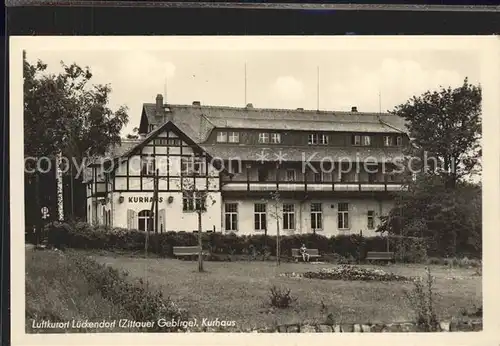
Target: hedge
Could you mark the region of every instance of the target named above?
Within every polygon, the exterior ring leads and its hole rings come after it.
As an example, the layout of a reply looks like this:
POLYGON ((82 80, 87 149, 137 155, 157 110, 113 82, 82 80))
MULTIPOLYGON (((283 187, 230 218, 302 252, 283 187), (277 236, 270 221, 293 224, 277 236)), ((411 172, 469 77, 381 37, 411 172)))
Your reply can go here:
MULTIPOLYGON (((49 244, 59 248, 99 249, 110 250, 144 251, 146 234, 142 231, 119 228, 108 228, 101 226, 92 226, 84 222, 70 223, 53 222, 47 225, 44 230, 49 244)), ((281 256, 290 256, 292 248, 299 248, 303 243, 308 248, 317 248, 321 254, 337 254, 346 258, 352 258, 356 260, 363 260, 367 251, 386 251, 387 239, 381 236, 369 237, 364 237, 360 235, 340 235, 328 237, 322 235, 310 233, 286 236, 281 236, 281 256)), ((216 233, 202 233, 203 248, 209 249, 212 254, 239 255, 252 253, 259 254, 266 252, 272 256, 276 256, 276 236, 266 236, 262 234, 239 236, 233 233, 227 234, 216 233)), ((193 246, 198 244, 197 234, 185 232, 171 232, 150 234, 148 251, 164 257, 173 257, 173 246, 193 246)), ((398 260, 406 262, 423 262, 426 258, 426 245, 425 241, 415 238, 390 239, 390 250, 394 251, 398 260)))

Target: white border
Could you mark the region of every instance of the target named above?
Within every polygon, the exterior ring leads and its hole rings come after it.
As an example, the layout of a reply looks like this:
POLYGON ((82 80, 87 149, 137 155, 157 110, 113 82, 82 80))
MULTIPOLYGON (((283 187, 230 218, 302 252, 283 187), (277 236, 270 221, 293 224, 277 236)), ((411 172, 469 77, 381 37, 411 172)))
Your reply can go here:
POLYGON ((406 345, 413 343, 467 345, 498 345, 500 340, 498 333, 500 329, 500 302, 498 298, 500 265, 499 257, 500 233, 498 229, 500 212, 499 195, 499 155, 500 105, 500 40, 493 36, 437 36, 317 37, 310 36, 276 37, 113 37, 109 36, 91 37, 60 37, 41 36, 37 37, 10 37, 10 137, 11 273, 11 335, 12 345, 107 345, 112 344, 129 345, 144 344, 197 345, 274 344, 330 344, 340 342, 345 345, 358 344, 362 342, 406 345), (24 206, 23 143, 22 49, 31 50, 125 50, 140 49, 152 51, 157 50, 272 50, 276 51, 325 50, 379 50, 408 51, 437 50, 452 50, 474 52, 481 57, 481 83, 483 90, 483 241, 484 256, 483 281, 484 330, 478 333, 394 334, 364 333, 328 334, 226 334, 214 333, 192 334, 91 334, 41 335, 25 334, 24 235, 24 206))

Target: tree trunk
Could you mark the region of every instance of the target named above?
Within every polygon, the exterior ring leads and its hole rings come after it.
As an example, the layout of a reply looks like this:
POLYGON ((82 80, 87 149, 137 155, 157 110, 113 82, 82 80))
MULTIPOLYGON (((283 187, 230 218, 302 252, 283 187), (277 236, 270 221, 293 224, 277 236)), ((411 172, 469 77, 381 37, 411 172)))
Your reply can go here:
POLYGON ((202 239, 202 213, 200 209, 197 213, 198 215, 198 244, 199 248, 198 261, 198 269, 199 273, 204 271, 203 266, 203 258, 202 239))
POLYGON ((37 168, 35 171, 35 206, 36 210, 35 215, 36 215, 35 222, 35 243, 36 245, 40 244, 42 236, 41 224, 41 213, 40 194, 39 196, 40 188, 39 190, 40 182, 39 172, 37 168))
POLYGON ((279 219, 277 219, 277 231, 276 248, 276 258, 277 264, 279 267, 280 263, 280 232, 279 219))

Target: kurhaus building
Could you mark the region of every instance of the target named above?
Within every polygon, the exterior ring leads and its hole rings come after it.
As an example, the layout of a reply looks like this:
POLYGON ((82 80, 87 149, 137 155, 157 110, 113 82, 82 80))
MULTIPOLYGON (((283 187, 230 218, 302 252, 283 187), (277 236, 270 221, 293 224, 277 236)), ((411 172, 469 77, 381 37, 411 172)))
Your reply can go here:
POLYGON ((243 108, 208 106, 195 102, 191 105, 173 105, 165 102, 159 94, 155 103, 143 104, 138 140, 123 140, 121 145, 111 149, 108 156, 91 165, 86 173, 87 191, 87 216, 89 222, 133 229, 146 230, 150 222, 158 222, 157 231, 198 231, 197 205, 204 204, 206 208, 202 215, 203 231, 232 232, 242 235, 263 233, 276 234, 278 221, 282 234, 315 233, 327 235, 362 233, 367 236, 374 235, 381 216, 387 215, 393 204, 393 192, 401 189, 403 177, 401 161, 403 149, 409 142, 402 119, 392 114, 362 113, 354 107, 349 112, 271 109, 258 109, 249 104, 243 108), (158 183, 158 215, 150 219, 155 179, 158 183), (199 197, 204 195, 206 199, 205 204, 199 197))

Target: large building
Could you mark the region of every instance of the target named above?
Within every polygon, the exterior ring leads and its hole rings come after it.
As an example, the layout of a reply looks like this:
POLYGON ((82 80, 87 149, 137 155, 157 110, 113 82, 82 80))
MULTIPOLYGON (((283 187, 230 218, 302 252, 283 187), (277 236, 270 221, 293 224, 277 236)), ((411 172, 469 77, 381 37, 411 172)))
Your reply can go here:
POLYGON ((199 196, 206 196, 205 210, 202 215, 203 231, 232 232, 240 235, 261 233, 276 234, 278 221, 281 234, 295 234, 315 232, 326 235, 362 233, 367 236, 374 235, 381 216, 386 215, 393 205, 393 192, 402 189, 403 174, 398 163, 404 148, 409 142, 402 118, 389 114, 358 112, 355 106, 348 112, 332 112, 311 110, 259 109, 249 104, 245 108, 206 106, 195 101, 190 105, 173 105, 165 102, 159 94, 155 103, 143 104, 138 140, 124 140, 121 145, 111 149, 107 160, 101 160, 92 166, 88 177, 87 212, 89 222, 134 229, 146 230, 149 224, 156 172, 158 172, 158 215, 154 218, 158 223, 158 231, 194 231, 198 230, 197 206, 200 201, 199 196))

